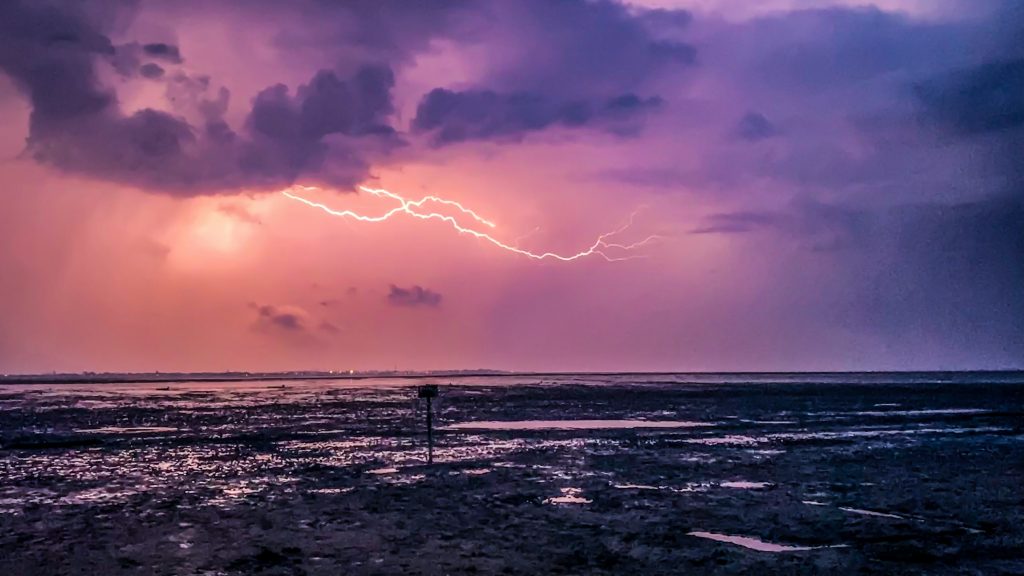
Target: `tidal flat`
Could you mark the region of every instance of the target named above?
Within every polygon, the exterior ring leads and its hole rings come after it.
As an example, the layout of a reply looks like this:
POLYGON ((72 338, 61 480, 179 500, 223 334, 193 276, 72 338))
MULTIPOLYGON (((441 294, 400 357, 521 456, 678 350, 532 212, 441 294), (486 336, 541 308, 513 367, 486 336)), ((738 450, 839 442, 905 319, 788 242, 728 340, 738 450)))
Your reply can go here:
POLYGON ((750 574, 1024 574, 1024 376, 1018 373, 876 374, 860 375, 539 375, 455 377, 433 381, 397 379, 0 385, 0 563, 9 574, 750 574), (416 399, 416 385, 436 383, 434 464, 426 464, 425 403, 416 399))

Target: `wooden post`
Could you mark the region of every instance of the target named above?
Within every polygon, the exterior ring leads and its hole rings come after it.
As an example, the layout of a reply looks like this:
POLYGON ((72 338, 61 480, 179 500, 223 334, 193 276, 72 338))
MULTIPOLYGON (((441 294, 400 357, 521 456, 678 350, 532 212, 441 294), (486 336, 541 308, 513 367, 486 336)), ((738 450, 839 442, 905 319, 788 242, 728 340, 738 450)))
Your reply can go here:
POLYGON ((433 441, 432 440, 432 398, 428 396, 427 399, 427 424, 428 446, 428 464, 432 464, 433 441))
POLYGON ((428 464, 432 464, 433 458, 432 419, 432 399, 438 395, 438 385, 424 385, 419 387, 418 392, 418 397, 427 399, 427 425, 428 447, 428 464))

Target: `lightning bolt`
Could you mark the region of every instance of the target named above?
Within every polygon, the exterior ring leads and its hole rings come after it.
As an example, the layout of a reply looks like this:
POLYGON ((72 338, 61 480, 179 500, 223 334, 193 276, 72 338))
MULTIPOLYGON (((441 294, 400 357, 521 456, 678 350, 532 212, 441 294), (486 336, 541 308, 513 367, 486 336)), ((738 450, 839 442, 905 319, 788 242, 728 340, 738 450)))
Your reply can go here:
POLYGON ((651 235, 641 240, 628 244, 611 242, 607 239, 624 232, 631 227, 638 211, 633 212, 626 223, 615 229, 600 235, 586 248, 573 254, 561 254, 554 252, 535 252, 519 248, 517 239, 511 245, 487 233, 461 225, 455 217, 444 213, 428 211, 423 207, 428 204, 437 204, 450 207, 469 217, 475 222, 489 228, 496 228, 496 224, 458 202, 431 195, 415 200, 410 200, 396 193, 383 189, 360 186, 359 190, 378 198, 384 198, 396 201, 399 205, 377 216, 369 216, 349 210, 338 210, 300 195, 295 192, 317 192, 321 190, 316 187, 295 185, 280 192, 286 197, 334 216, 372 223, 382 222, 400 214, 423 220, 436 220, 448 225, 461 235, 467 235, 486 242, 506 251, 537 260, 554 260, 568 262, 591 256, 597 256, 611 262, 640 258, 645 256, 628 254, 663 238, 657 235, 651 235), (616 251, 612 255, 605 251, 616 251))
POLYGON ((541 226, 536 226, 530 231, 516 238, 512 242, 517 248, 521 243, 541 230, 541 226))

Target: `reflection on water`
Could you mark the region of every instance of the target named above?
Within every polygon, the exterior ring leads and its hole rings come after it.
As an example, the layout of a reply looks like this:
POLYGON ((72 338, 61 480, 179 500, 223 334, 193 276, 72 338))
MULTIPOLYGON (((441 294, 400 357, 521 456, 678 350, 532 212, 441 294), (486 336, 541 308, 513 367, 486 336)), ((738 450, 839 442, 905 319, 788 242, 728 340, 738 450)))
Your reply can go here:
POLYGON ((768 482, 735 481, 726 481, 720 483, 720 486, 727 488, 744 489, 763 489, 772 486, 772 484, 768 482))
POLYGON ((1013 432, 1013 428, 1007 427, 996 427, 981 426, 968 428, 954 427, 933 428, 931 427, 890 429, 856 429, 837 431, 780 433, 767 434, 760 436, 729 435, 725 436, 690 438, 683 441, 688 443, 712 446, 722 445, 731 446, 754 446, 768 444, 775 442, 826 440, 837 440, 863 438, 876 438, 888 436, 895 436, 969 434, 1013 432))
POLYGON ((779 553, 784 552, 796 552, 813 550, 825 548, 835 548, 846 547, 843 545, 821 546, 797 546, 783 545, 766 542, 756 538, 750 537, 729 535, 698 531, 693 531, 688 533, 689 535, 712 540, 719 542, 731 543, 746 548, 763 552, 779 553))
POLYGON ((75 429, 74 431, 79 433, 88 434, 145 434, 158 433, 179 432, 178 428, 154 426, 142 427, 129 427, 107 426, 105 427, 86 429, 75 429))
POLYGON ((711 423, 685 421, 643 420, 534 420, 461 422, 442 427, 446 430, 591 430, 614 429, 647 429, 670 428, 688 428, 706 426, 711 426, 711 423))
POLYGON ((389 474, 393 474, 399 471, 397 468, 379 468, 377 469, 373 469, 366 471, 370 474, 382 475, 389 474))
POLYGON ((582 497, 582 489, 569 487, 560 489, 562 496, 547 498, 544 502, 548 504, 564 505, 565 504, 590 504, 592 500, 582 497))
POLYGON ((903 519, 903 517, 895 514, 853 508, 845 507, 838 508, 846 512, 870 516, 895 519, 903 519))

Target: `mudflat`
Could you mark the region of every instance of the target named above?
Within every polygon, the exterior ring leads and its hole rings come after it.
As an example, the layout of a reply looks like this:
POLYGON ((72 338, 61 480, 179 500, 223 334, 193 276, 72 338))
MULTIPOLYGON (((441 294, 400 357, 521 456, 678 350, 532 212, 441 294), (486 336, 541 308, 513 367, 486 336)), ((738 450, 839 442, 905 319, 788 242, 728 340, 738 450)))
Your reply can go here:
POLYGON ((435 464, 426 465, 425 404, 416 400, 416 381, 399 380, 0 385, 0 561, 9 574, 742 574, 1024 574, 1024 376, 1017 374, 942 374, 659 376, 627 375, 495 376, 444 379, 435 406, 435 464))

